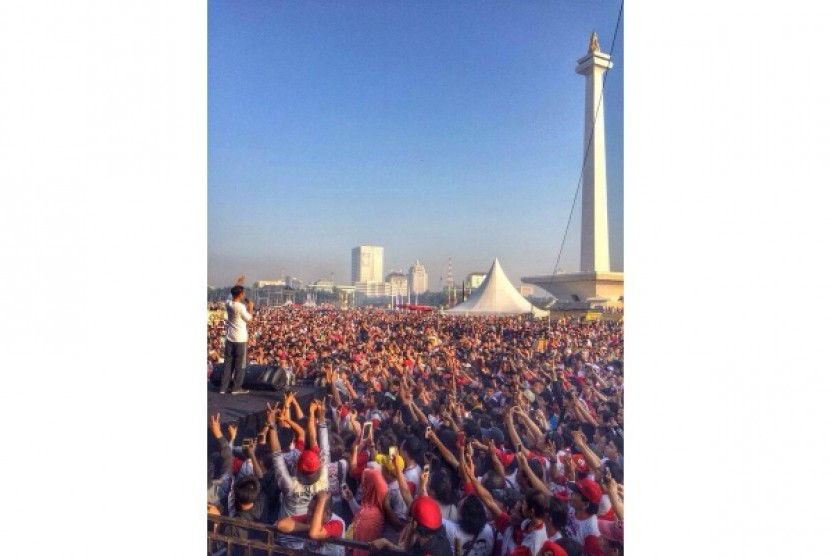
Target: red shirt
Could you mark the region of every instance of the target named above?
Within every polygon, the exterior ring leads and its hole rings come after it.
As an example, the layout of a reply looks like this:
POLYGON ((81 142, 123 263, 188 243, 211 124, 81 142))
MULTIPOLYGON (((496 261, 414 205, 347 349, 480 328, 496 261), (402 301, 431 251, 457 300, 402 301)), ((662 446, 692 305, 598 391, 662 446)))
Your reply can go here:
MULTIPOLYGON (((322 524, 322 528, 328 537, 339 537, 343 535, 344 531, 342 521, 335 519, 330 519, 330 520, 322 524)), ((299 523, 308 524, 310 523, 310 516, 307 514, 291 516, 293 520, 299 523)))

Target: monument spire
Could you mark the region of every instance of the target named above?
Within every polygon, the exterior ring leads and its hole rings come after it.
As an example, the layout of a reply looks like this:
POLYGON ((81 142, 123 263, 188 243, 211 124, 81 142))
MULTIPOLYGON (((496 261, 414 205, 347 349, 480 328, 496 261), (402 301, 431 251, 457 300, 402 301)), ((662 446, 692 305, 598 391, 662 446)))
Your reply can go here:
POLYGON ((596 32, 592 32, 590 39, 588 53, 577 61, 576 72, 586 77, 584 125, 584 147, 585 161, 582 185, 582 213, 580 270, 594 272, 610 272, 608 223, 604 115, 602 96, 604 71, 612 67, 609 55, 600 51, 596 32))
POLYGON ((606 70, 612 67, 609 54, 601 52, 595 31, 589 41, 588 52, 577 61, 576 72, 586 78, 584 123, 584 163, 582 179, 582 205, 581 256, 579 272, 559 273, 554 269, 554 274, 523 277, 521 281, 543 288, 556 298, 555 307, 570 309, 579 308, 572 303, 586 304, 590 309, 600 306, 623 307, 624 273, 610 271, 605 150, 603 97, 603 77, 606 70))

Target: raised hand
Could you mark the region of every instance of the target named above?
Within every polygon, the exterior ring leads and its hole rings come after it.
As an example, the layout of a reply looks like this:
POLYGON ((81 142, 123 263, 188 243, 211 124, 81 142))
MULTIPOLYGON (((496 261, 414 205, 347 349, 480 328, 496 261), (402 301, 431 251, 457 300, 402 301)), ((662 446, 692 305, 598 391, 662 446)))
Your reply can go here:
POLYGON ((602 488, 606 493, 611 494, 617 491, 617 483, 613 478, 610 472, 607 468, 604 468, 604 475, 601 477, 600 484, 602 488))
POLYGON ((565 453, 567 454, 563 455, 562 462, 565 468, 566 472, 569 476, 575 474, 575 464, 570 454, 565 453))
POLYGON ((222 434, 219 420, 220 418, 220 412, 215 415, 211 415, 209 418, 209 424, 210 430, 214 437, 218 439, 222 437, 222 434))
POLYGON ((226 425, 228 439, 230 443, 234 440, 237 435, 238 427, 236 423, 228 423, 227 427, 226 425))
POLYGON ((266 409, 265 416, 267 422, 273 425, 275 424, 278 410, 275 405, 273 408, 270 404, 266 402, 266 409))
POLYGON ((468 456, 463 459, 463 463, 465 471, 467 475, 471 480, 475 477, 474 470, 474 465, 471 457, 468 456))

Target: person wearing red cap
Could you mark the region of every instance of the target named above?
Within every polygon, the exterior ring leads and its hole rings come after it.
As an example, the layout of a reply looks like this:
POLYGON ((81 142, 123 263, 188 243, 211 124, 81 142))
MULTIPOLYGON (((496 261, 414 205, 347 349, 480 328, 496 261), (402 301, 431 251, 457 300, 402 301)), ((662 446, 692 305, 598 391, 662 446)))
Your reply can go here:
POLYGON ((602 495, 602 490, 598 483, 590 479, 585 478, 568 484, 571 494, 569 501, 571 507, 568 518, 568 536, 582 543, 585 553, 591 556, 602 556, 603 553, 599 543, 600 533, 596 516, 602 495))
POLYGON ((542 546, 538 552, 536 556, 567 556, 567 551, 554 541, 549 540, 544 542, 542 546))
POLYGON ((373 551, 378 551, 391 548, 405 551, 409 554, 415 556, 453 556, 453 552, 442 521, 441 511, 437 501, 426 495, 420 495, 415 499, 410 507, 411 520, 401 535, 402 541, 397 545, 384 538, 374 540, 370 543, 373 551))
POLYGON ((328 488, 328 475, 327 471, 330 455, 328 432, 322 413, 322 408, 313 399, 309 407, 307 439, 309 445, 301 452, 297 462, 297 474, 293 475, 289 473, 273 424, 276 417, 276 410, 269 406, 266 416, 270 424, 268 436, 271 444, 275 474, 281 493, 280 517, 304 514, 308 514, 308 505, 315 494, 328 488), (319 447, 317 443, 317 428, 319 428, 319 447))

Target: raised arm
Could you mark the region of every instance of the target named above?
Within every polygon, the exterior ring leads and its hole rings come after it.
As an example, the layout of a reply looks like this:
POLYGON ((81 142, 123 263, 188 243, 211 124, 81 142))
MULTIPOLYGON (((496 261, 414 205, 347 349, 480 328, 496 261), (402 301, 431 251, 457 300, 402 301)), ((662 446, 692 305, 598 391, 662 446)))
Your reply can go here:
POLYGON ((529 433, 533 438, 531 439, 533 444, 543 437, 543 432, 539 428, 535 422, 522 410, 517 410, 516 414, 520 420, 524 423, 527 428, 529 433))
POLYGON ((256 457, 255 458, 254 448, 250 446, 245 446, 243 449, 243 453, 246 460, 250 460, 252 465, 254 476, 260 480, 264 475, 256 457))
POLYGON ((529 465, 524 451, 523 451, 516 454, 519 466, 530 484, 531 488, 539 489, 550 497, 553 493, 548 488, 546 484, 533 472, 529 465))
POLYGON ((320 540, 325 539, 329 537, 328 533, 324 530, 322 521, 329 495, 328 490, 323 490, 317 493, 317 500, 314 512, 312 515, 310 520, 308 534, 311 539, 320 540))
POLYGON ((277 410, 269 405, 271 404, 266 404, 266 418, 269 423, 268 440, 272 453, 272 459, 275 477, 279 486, 284 489, 289 487, 291 477, 286 466, 276 430, 273 424, 276 418, 277 410))
POLYGON ((429 421, 427 417, 421 410, 416 403, 413 402, 409 404, 409 407, 415 415, 419 421, 428 425, 429 421))
POLYGON ((493 516, 497 516, 501 514, 503 510, 498 505, 490 492, 482 485, 480 483, 475 476, 472 462, 468 459, 465 464, 467 468, 466 471, 467 475, 472 486, 478 496, 487 509, 490 511, 493 516))
POLYGON ((623 501, 620 495, 620 487, 608 472, 601 482, 602 489, 608 494, 614 512, 618 519, 623 520, 624 518, 624 506, 623 501))
POLYGON ((328 432, 328 428, 326 424, 325 419, 321 419, 317 425, 317 436, 316 441, 319 441, 319 453, 322 466, 327 466, 330 462, 330 449, 328 432))
POLYGON ((238 426, 234 423, 228 423, 226 427, 226 437, 229 445, 233 448, 234 442, 237 435, 238 430, 238 426))
POLYGON ((578 415, 578 419, 582 422, 586 422, 594 426, 598 426, 597 422, 590 413, 584 406, 582 401, 578 400, 574 400, 574 408, 578 415))
POLYGON ((294 409, 296 416, 296 421, 303 420, 304 414, 300 405, 293 392, 289 392, 286 396, 286 400, 285 402, 286 406, 294 409))
POLYGON ((438 449, 445 461, 451 465, 452 467, 457 469, 459 465, 458 461, 452 453, 440 440, 433 429, 428 429, 426 436, 438 449))
POLYGON ((268 429, 266 433, 271 452, 280 452, 281 448, 276 431, 276 420, 277 410, 268 403, 266 403, 266 410, 265 415, 268 426, 268 429))
POLYGON ((307 436, 308 442, 305 449, 310 449, 317 445, 317 435, 316 424, 318 415, 317 414, 317 410, 319 406, 317 400, 312 400, 309 404, 309 413, 307 423, 307 436))
POLYGON ((220 446, 220 451, 222 463, 221 475, 226 475, 230 473, 232 469, 232 457, 231 448, 228 442, 222 434, 220 423, 219 424, 220 413, 218 413, 214 416, 210 416, 209 424, 211 432, 218 442, 220 446))
POLYGON ((572 433, 573 443, 579 448, 579 452, 584 456, 587 464, 592 471, 596 472, 601 467, 601 460, 591 449, 588 445, 585 435, 581 430, 574 430, 572 433))
POLYGON ((521 443, 519 436, 515 428, 513 420, 513 414, 516 410, 516 406, 510 406, 504 413, 504 420, 505 426, 507 430, 508 435, 514 447, 514 448, 518 448, 521 443))
POLYGON ((393 458, 393 462, 395 470, 396 479, 399 485, 401 496, 408 509, 413 501, 412 495, 405 477, 403 471, 402 458, 398 457, 393 458))
POLYGON ((489 456, 491 461, 492 468, 496 473, 502 477, 505 477, 505 470, 504 466, 498 457, 497 451, 493 440, 489 438, 487 447, 489 456))
POLYGON ((453 416, 451 411, 446 409, 441 412, 441 417, 443 422, 448 425, 452 428, 454 432, 458 433, 460 429, 453 416))
POLYGON ((302 426, 290 419, 290 408, 287 401, 283 409, 280 418, 280 425, 290 427, 294 432, 298 440, 305 442, 306 438, 306 433, 302 426))

